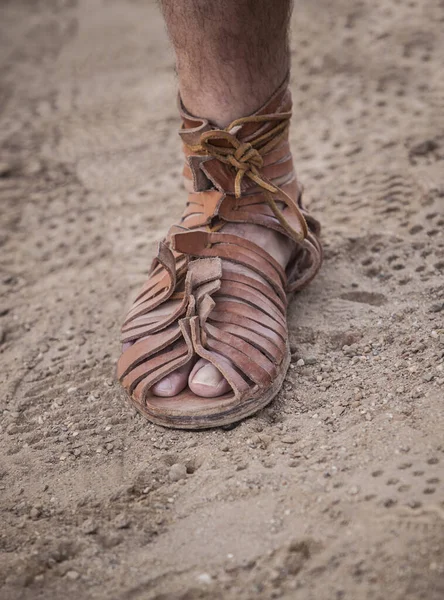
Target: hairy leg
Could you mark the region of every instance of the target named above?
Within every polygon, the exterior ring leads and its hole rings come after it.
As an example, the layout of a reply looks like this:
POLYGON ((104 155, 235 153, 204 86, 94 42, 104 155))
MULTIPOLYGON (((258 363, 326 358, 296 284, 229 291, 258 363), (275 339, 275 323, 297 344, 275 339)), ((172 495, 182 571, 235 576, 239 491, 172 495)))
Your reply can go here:
MULTIPOLYGON (((180 93, 186 109, 192 114, 209 119, 219 127, 224 127, 237 118, 249 115, 263 105, 285 78, 290 66, 288 31, 292 0, 160 0, 167 28, 175 51, 180 93)), ((174 396, 188 384, 194 393, 208 397, 215 397, 229 391, 229 386, 220 373, 213 365, 202 359, 195 364, 174 373, 157 383, 153 388, 153 393, 164 396, 174 396)), ((223 231, 237 234, 259 244, 285 267, 290 258, 291 244, 279 234, 254 225, 242 224, 228 224, 223 231)))
POLYGON ((162 0, 161 4, 167 27, 175 52, 180 92, 185 106, 192 114, 207 118, 219 126, 224 127, 237 118, 251 114, 265 102, 284 79, 290 67, 288 32, 292 0, 162 0))

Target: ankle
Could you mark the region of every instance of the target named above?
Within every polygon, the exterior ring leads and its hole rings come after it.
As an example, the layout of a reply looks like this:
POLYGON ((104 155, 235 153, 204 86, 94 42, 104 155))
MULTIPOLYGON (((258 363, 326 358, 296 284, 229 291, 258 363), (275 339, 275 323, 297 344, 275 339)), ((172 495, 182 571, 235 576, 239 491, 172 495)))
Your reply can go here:
POLYGON ((194 116, 207 119, 213 124, 221 128, 225 128, 235 120, 253 114, 266 103, 287 75, 283 72, 266 80, 258 80, 254 88, 254 94, 248 81, 231 81, 229 87, 210 86, 205 90, 200 86, 194 85, 192 77, 180 76, 180 95, 186 109, 194 116))
POLYGON ((265 228, 259 225, 235 223, 229 223, 224 228, 224 232, 228 233, 232 233, 259 245, 271 255, 282 267, 286 267, 290 260, 294 247, 294 243, 290 239, 279 233, 273 230, 265 228))
POLYGON ((248 95, 244 95, 240 97, 227 96, 226 93, 217 94, 200 90, 195 90, 190 87, 185 85, 180 85, 180 94, 185 107, 192 114, 201 118, 205 118, 211 123, 220 128, 225 128, 232 122, 238 118, 252 114, 258 108, 256 100, 251 101, 248 95))

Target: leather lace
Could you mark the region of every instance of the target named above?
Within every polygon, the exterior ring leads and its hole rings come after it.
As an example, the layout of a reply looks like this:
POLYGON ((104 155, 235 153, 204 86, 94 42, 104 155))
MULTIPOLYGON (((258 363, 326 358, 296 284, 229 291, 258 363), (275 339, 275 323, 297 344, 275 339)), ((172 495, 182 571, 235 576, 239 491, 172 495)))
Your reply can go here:
POLYGON ((198 145, 188 145, 189 151, 212 157, 236 169, 234 188, 236 199, 242 196, 241 185, 244 177, 247 177, 263 189, 265 199, 284 230, 296 241, 301 241, 308 235, 308 228, 304 216, 294 201, 280 188, 258 172, 263 167, 263 157, 280 143, 287 134, 291 112, 287 112, 274 115, 255 115, 234 120, 226 129, 215 129, 202 133, 198 145), (236 137, 236 133, 242 125, 249 123, 262 123, 271 121, 277 121, 276 125, 250 142, 242 142, 236 137), (302 233, 293 229, 286 219, 280 207, 276 204, 276 200, 281 201, 297 218, 301 226, 302 233), (218 140, 230 144, 226 146, 218 145, 218 140))

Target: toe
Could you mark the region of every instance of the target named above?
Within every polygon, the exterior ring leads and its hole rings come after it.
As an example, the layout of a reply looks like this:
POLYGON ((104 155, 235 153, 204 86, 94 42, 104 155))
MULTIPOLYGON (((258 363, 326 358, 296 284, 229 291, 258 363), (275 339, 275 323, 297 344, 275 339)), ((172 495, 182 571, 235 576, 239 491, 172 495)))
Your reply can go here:
POLYGON ((156 396, 167 397, 171 397, 178 394, 186 387, 190 370, 192 365, 190 364, 186 364, 159 381, 152 387, 152 391, 156 396))
POLYGON ((191 390, 197 395, 210 398, 219 396, 228 392, 231 388, 226 380, 217 368, 207 361, 201 358, 196 364, 189 377, 188 384, 191 390))

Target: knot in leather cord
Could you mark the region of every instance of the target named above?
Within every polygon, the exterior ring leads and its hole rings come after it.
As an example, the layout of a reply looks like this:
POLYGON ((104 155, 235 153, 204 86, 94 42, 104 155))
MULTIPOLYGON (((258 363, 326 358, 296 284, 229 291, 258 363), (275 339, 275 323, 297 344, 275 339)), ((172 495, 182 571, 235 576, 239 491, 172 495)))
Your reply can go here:
POLYGON ((296 203, 280 188, 274 185, 258 171, 263 167, 263 157, 278 145, 287 134, 291 112, 268 115, 255 115, 234 120, 226 129, 216 129, 204 132, 201 136, 199 144, 187 147, 193 152, 204 154, 232 167, 237 171, 234 183, 234 190, 236 198, 240 198, 242 194, 241 185, 244 177, 246 176, 264 190, 265 199, 284 230, 296 241, 301 241, 308 235, 308 228, 304 217, 296 203), (242 142, 236 136, 237 131, 246 123, 270 123, 276 122, 278 123, 250 142, 242 142), (294 229, 287 221, 282 211, 276 203, 273 195, 284 204, 297 218, 301 226, 302 234, 294 229), (221 141, 227 145, 221 145, 216 142, 221 141))
MULTIPOLYGON (((254 148, 252 144, 248 142, 241 142, 231 131, 217 130, 213 130, 203 133, 200 140, 203 150, 209 155, 235 168, 241 175, 239 179, 249 171, 260 169, 263 165, 263 160, 261 155, 258 150, 254 148), (220 146, 212 141, 221 140, 228 142, 231 146, 220 146)), ((240 197, 240 189, 236 191, 236 196, 240 197)))
POLYGON ((263 159, 259 153, 251 144, 247 142, 242 142, 239 146, 235 152, 230 158, 231 162, 235 167, 239 169, 243 169, 247 170, 252 167, 256 167, 258 169, 263 166, 263 159))

